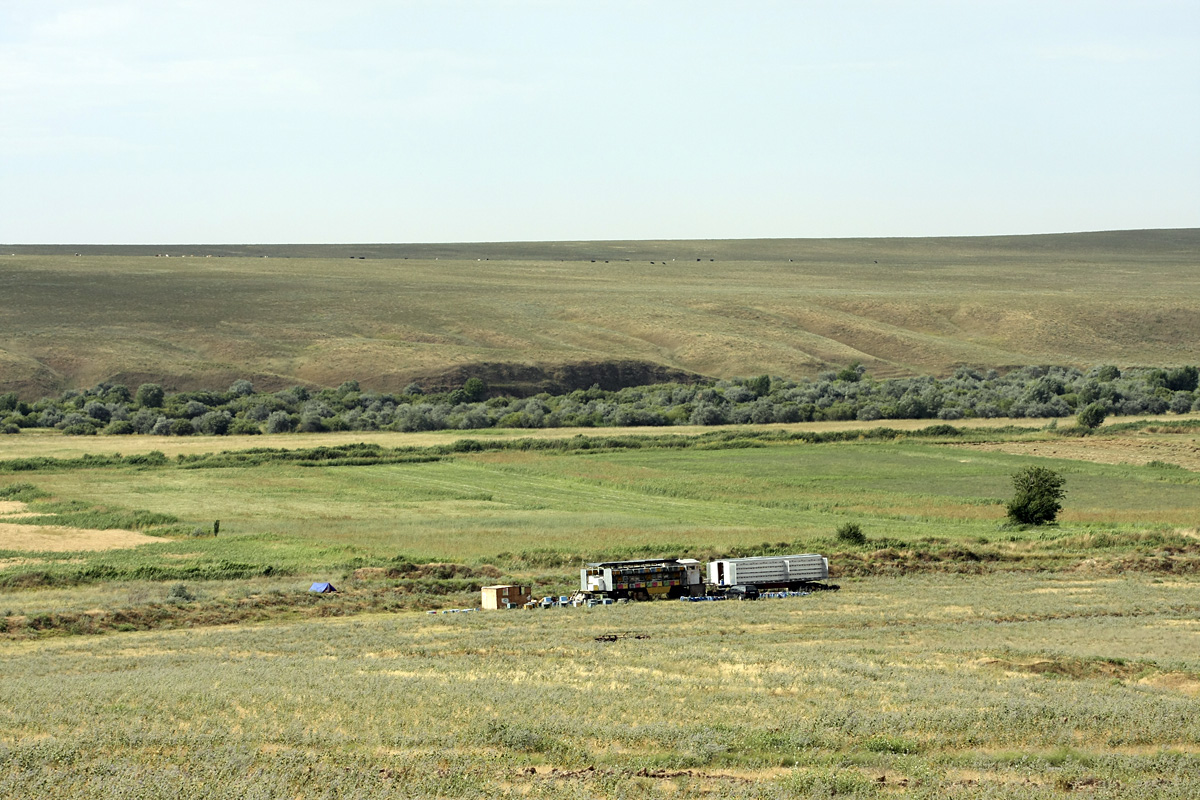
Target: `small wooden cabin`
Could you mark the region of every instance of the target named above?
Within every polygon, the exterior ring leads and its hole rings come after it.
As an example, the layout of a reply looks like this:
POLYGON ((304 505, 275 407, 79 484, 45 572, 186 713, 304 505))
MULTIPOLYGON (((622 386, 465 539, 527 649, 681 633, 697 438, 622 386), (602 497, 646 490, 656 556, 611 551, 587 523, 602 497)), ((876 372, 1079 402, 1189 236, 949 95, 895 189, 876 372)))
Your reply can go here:
POLYGON ((531 599, 531 587, 514 585, 495 585, 482 587, 482 609, 487 610, 496 610, 523 605, 531 599))

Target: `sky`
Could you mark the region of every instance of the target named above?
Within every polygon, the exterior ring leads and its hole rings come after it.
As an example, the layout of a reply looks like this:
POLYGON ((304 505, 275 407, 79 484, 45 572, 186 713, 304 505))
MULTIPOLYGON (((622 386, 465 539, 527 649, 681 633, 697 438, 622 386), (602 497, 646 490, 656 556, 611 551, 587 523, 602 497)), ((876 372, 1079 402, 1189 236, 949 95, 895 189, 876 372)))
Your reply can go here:
POLYGON ((0 4, 0 243, 198 243, 416 242, 974 235, 1200 226, 1200 1, 816 0, 712 2, 639 0, 3 0, 0 4))

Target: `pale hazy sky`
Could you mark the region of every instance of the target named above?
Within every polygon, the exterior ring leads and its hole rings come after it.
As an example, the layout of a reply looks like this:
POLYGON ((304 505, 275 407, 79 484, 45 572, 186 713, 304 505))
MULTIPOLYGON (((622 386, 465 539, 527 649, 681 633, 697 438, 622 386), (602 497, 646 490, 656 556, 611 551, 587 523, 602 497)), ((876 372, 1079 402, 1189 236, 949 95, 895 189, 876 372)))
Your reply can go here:
POLYGON ((957 235, 1200 226, 1200 1, 1113 2, 995 1, 670 2, 607 0, 0 0, 0 243, 426 242, 519 240, 957 235))

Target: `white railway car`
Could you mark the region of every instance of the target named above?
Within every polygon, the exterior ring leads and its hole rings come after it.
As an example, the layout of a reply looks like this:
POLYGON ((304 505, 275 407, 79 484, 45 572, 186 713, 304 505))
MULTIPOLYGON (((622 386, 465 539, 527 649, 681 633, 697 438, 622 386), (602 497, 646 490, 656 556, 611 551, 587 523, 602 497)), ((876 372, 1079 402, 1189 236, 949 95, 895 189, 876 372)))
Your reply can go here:
POLYGON ((753 557, 714 560, 707 564, 707 581, 709 585, 720 588, 741 584, 756 586, 760 589, 784 588, 789 589, 801 588, 806 585, 827 580, 829 576, 828 559, 818 554, 803 554, 799 555, 753 557))

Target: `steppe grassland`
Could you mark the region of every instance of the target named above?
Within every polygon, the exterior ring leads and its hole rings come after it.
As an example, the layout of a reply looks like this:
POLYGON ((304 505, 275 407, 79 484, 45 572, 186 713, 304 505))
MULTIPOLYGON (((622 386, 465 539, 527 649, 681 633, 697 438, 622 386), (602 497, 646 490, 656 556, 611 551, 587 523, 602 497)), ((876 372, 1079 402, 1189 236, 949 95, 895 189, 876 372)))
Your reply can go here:
POLYGON ((508 792, 535 796, 762 797, 852 796, 1057 797, 1072 787, 1125 797, 1190 797, 1200 790, 1200 725, 1194 712, 1200 667, 1200 584, 1134 575, 1106 579, 1010 574, 980 576, 930 576, 852 581, 842 592, 754 604, 656 604, 598 609, 440 616, 409 615, 14 643, 0 647, 0 749, 0 791, 8 795, 187 797, 466 796, 508 792), (644 635, 601 644, 594 637, 616 631, 644 635))
POLYGON ((0 287, 8 301, 0 333, 0 361, 29 387, 65 376, 71 385, 90 385, 119 374, 135 385, 143 375, 171 376, 170 383, 194 387, 242 377, 275 384, 307 380, 326 386, 357 378, 368 388, 398 390, 414 377, 477 362, 547 365, 632 358, 723 378, 752 374, 811 375, 830 365, 862 361, 875 376, 950 371, 957 364, 1176 364, 1194 360, 1190 327, 1200 307, 1195 231, 1040 238, 763 243, 648 243, 626 263, 614 243, 596 245, 613 251, 594 264, 577 250, 528 247, 510 260, 483 260, 488 246, 446 254, 452 260, 403 259, 383 249, 377 258, 160 258, 132 255, 18 255, 5 257, 0 287), (714 250, 716 262, 692 252, 700 246, 714 250))

